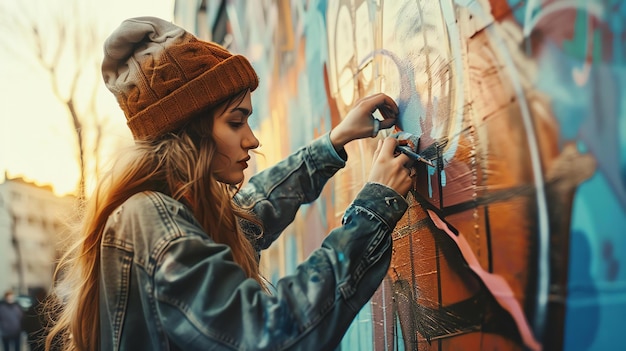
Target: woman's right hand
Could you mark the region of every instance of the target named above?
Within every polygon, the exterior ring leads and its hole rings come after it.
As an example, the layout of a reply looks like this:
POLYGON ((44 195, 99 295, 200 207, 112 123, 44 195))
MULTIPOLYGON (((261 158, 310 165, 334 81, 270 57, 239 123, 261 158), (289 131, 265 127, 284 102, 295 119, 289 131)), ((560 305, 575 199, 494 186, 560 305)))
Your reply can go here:
POLYGON ((369 175, 368 181, 383 184, 393 189, 401 195, 405 197, 414 182, 415 170, 411 170, 411 168, 406 166, 412 163, 409 157, 402 153, 398 154, 394 151, 398 144, 398 140, 392 137, 388 137, 383 140, 379 140, 377 148, 374 153, 372 170, 369 175))

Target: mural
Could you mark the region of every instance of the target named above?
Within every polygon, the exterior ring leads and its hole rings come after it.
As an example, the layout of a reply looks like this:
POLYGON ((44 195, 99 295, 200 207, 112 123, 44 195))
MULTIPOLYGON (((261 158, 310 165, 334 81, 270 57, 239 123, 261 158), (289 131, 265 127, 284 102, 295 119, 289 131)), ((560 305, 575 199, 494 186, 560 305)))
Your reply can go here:
MULTIPOLYGON (((370 303, 364 308, 342 342, 342 349, 357 350, 615 350, 626 313, 626 60, 626 3, 620 0, 425 0, 403 1, 380 0, 240 1, 224 1, 207 21, 214 32, 220 22, 224 45, 251 58, 262 82, 253 97, 257 135, 263 144, 254 171, 265 168, 332 128, 359 98, 381 91, 394 97, 402 110, 398 129, 420 136, 420 152, 435 162, 435 168, 424 165, 409 197, 410 208, 394 232, 394 255, 387 277, 370 303)), ((264 258, 265 273, 273 280, 290 271, 318 245, 328 231, 339 224, 342 213, 367 179, 376 138, 348 144, 349 163, 328 185, 318 201, 302 209, 294 223, 264 258)), ((382 131, 379 138, 395 131, 382 131)))

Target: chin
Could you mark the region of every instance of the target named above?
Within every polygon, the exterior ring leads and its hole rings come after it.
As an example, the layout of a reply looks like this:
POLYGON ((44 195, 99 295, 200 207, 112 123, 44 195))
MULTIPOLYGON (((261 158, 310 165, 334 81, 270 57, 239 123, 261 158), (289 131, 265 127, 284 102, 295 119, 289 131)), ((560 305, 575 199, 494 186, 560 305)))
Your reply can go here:
POLYGON ((244 178, 244 174, 238 174, 240 175, 220 176, 216 176, 216 178, 219 182, 224 183, 230 185, 237 185, 243 182, 244 178))

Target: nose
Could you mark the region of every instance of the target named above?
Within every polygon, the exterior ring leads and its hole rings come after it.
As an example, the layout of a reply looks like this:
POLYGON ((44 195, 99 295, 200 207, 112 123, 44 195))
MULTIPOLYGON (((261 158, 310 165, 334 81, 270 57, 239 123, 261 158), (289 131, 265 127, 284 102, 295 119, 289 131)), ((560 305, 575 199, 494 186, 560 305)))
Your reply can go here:
POLYGON ((242 147, 245 149, 255 149, 259 147, 260 143, 259 141, 254 134, 251 128, 249 126, 248 128, 248 132, 245 138, 243 139, 242 143, 242 147))

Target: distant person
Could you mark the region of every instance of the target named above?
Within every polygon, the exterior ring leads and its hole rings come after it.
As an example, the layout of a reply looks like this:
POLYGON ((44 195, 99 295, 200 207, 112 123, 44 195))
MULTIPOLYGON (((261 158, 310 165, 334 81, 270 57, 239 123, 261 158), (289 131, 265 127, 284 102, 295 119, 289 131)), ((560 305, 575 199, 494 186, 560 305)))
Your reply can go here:
MULTIPOLYGON (((381 93, 360 99, 334 128, 288 156, 285 160, 255 175, 244 185, 244 170, 259 142, 248 123, 253 113, 251 95, 259 83, 256 72, 246 57, 235 55, 215 43, 202 41, 174 24, 157 18, 144 17, 127 20, 106 40, 102 71, 107 88, 116 96, 136 143, 117 155, 121 159, 99 183, 86 208, 78 244, 62 259, 56 274, 63 279, 54 291, 61 313, 46 339, 60 341, 62 350, 277 350, 334 350, 360 309, 368 302, 387 273, 392 255, 392 231, 409 206, 404 198, 414 181, 409 157, 395 152, 399 140, 389 137, 379 141, 367 181, 344 214, 342 224, 329 233, 322 245, 297 267, 297 272, 278 281, 273 295, 259 271, 259 256, 293 220, 302 204, 316 201, 328 180, 347 163, 346 142, 376 136, 380 128, 391 128, 400 112, 393 98, 381 93), (385 119, 379 121, 371 115, 378 110, 385 119)), ((295 110, 290 123, 299 124, 301 116, 295 110)))
POLYGON ((46 299, 47 293, 46 289, 42 288, 36 288, 33 293, 33 303, 24 314, 22 325, 23 331, 27 333, 27 340, 31 351, 45 351, 45 343, 44 320, 42 308, 44 300, 46 299))
POLYGON ((4 351, 21 351, 21 341, 22 325, 23 311, 20 305, 16 302, 14 293, 9 289, 4 295, 4 300, 0 302, 0 332, 2 336, 4 351))

